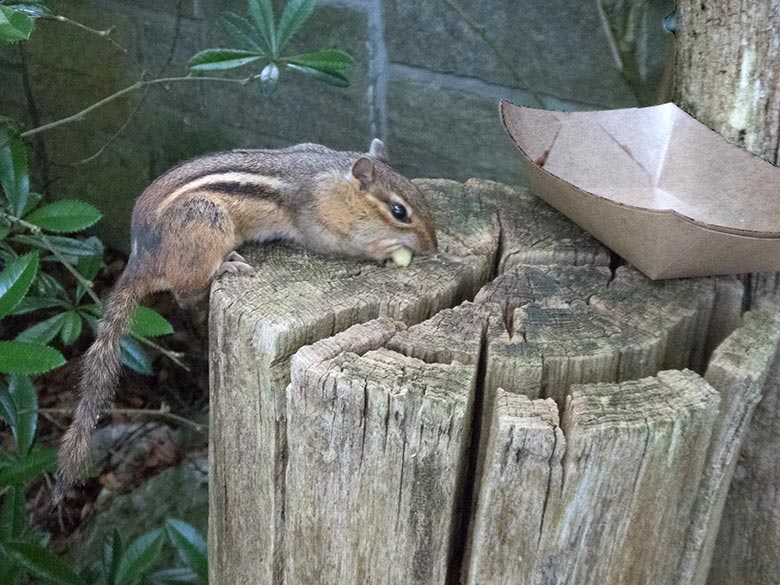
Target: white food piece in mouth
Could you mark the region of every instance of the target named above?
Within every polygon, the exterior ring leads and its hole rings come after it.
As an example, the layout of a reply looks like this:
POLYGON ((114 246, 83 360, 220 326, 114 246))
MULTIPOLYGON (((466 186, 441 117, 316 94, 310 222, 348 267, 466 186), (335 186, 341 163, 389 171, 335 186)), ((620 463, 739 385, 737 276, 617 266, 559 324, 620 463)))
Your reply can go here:
POLYGON ((397 265, 401 267, 408 267, 411 262, 413 256, 412 252, 409 248, 403 247, 399 249, 394 251, 391 256, 392 261, 397 265))

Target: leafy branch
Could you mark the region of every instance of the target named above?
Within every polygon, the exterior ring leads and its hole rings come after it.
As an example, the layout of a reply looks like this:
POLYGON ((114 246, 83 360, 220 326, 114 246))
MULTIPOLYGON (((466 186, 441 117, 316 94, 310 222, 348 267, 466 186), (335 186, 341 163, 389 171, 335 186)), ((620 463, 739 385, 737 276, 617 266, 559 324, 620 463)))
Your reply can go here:
POLYGON ((213 48, 202 51, 193 56, 188 65, 192 71, 221 71, 240 67, 257 62, 264 64, 259 76, 261 88, 265 95, 271 95, 278 85, 281 67, 306 74, 332 85, 343 87, 350 85, 346 74, 355 62, 350 55, 338 50, 325 50, 288 56, 284 52, 291 40, 310 17, 317 0, 290 0, 286 5, 277 24, 271 0, 249 0, 249 14, 252 22, 233 12, 224 12, 221 16, 221 23, 226 33, 238 48, 213 48))
MULTIPOLYGON (((0 451, 0 583, 18 584, 34 580, 74 584, 136 585, 142 581, 153 583, 207 583, 208 575, 205 540, 187 523, 174 519, 126 544, 116 532, 105 542, 102 568, 88 567, 78 571, 47 549, 48 536, 29 525, 25 494, 29 485, 52 472, 56 464, 56 452, 35 440, 39 417, 68 412, 64 409, 39 409, 37 393, 31 376, 52 370, 65 364, 65 349, 77 342, 88 329, 95 329, 104 307, 92 284, 103 263, 103 245, 97 238, 78 235, 101 219, 99 211, 85 202, 68 200, 45 203, 42 195, 31 191, 25 139, 80 121, 110 102, 142 91, 139 107, 150 88, 196 81, 245 85, 258 81, 265 96, 278 86, 280 68, 298 71, 339 87, 348 86, 347 73, 354 61, 345 53, 331 49, 293 55, 286 52, 290 42, 312 14, 316 0, 289 0, 277 21, 270 0, 247 0, 251 21, 232 13, 222 14, 222 24, 238 48, 204 50, 191 58, 188 75, 161 77, 163 68, 156 75, 147 73, 130 52, 113 38, 113 28, 97 29, 51 12, 43 0, 0 0, 0 44, 16 44, 28 40, 38 20, 44 19, 72 27, 105 40, 133 61, 138 71, 136 81, 76 113, 26 130, 7 118, 0 117, 0 316, 4 338, 0 340, 0 420, 10 431, 14 441, 5 441, 0 451), (166 541, 178 552, 181 561, 177 567, 154 572, 166 541), (262 66, 241 78, 203 75, 204 71, 220 72, 251 64, 262 66)), ((146 375, 152 372, 151 361, 143 346, 153 347, 181 366, 180 354, 159 347, 153 338, 173 332, 170 324, 161 315, 143 306, 135 312, 130 333, 121 339, 122 363, 146 375)), ((208 426, 174 414, 165 404, 157 410, 115 409, 114 413, 158 417, 203 431, 208 426)))
POLYGON ((28 138, 37 134, 51 130, 58 127, 76 122, 81 122, 88 114, 117 99, 146 87, 154 85, 193 81, 200 81, 230 83, 245 85, 260 77, 256 75, 241 79, 234 79, 218 77, 203 77, 189 76, 161 78, 137 82, 104 98, 84 109, 72 115, 17 134, 22 138, 28 138))
MULTIPOLYGON (((305 74, 335 86, 346 87, 350 84, 346 75, 355 62, 351 56, 339 50, 330 49, 294 55, 285 55, 283 51, 310 17, 316 4, 316 0, 291 0, 286 4, 277 26, 271 0, 248 0, 249 10, 253 23, 231 11, 221 14, 221 23, 226 33, 240 48, 218 48, 202 50, 191 58, 188 65, 192 73, 223 71, 236 68, 259 61, 264 66, 259 72, 239 79, 226 77, 211 77, 194 75, 149 79, 144 79, 146 72, 141 70, 141 79, 70 116, 18 133, 19 137, 26 138, 66 125, 82 121, 89 114, 115 100, 150 86, 196 81, 228 83, 243 85, 259 80, 262 92, 267 96, 273 93, 279 84, 280 68, 285 68, 305 74)), ((127 55, 129 51, 110 38, 113 29, 100 30, 92 28, 60 15, 53 15, 41 0, 15 0, 10 3, 0 1, 0 43, 15 43, 29 38, 35 19, 45 18, 72 25, 106 39, 127 55)))
MULTIPOLYGON (((0 275, 0 317, 42 310, 59 309, 58 313, 28 327, 13 340, 1 341, 0 372, 31 374, 44 372, 65 363, 61 353, 48 345, 58 334, 65 346, 73 344, 82 334, 84 321, 94 329, 103 309, 103 303, 93 289, 93 280, 102 265, 103 247, 97 238, 78 239, 65 235, 81 231, 95 224, 102 217, 96 208, 86 202, 66 200, 41 205, 42 197, 30 191, 28 165, 24 144, 17 138, 8 138, 0 130, 0 140, 7 143, 0 151, 0 180, 5 200, 0 209, 0 258, 5 265, 0 275), (77 288, 71 295, 60 282, 39 269, 42 263, 57 262, 73 277, 77 288), (35 295, 28 294, 35 283, 35 295), (83 302, 86 295, 92 302, 83 302)), ((164 318, 150 309, 141 308, 137 311, 130 337, 122 339, 123 361, 130 367, 144 374, 151 374, 151 362, 139 344, 155 347, 170 359, 182 366, 181 355, 161 347, 148 338, 173 332, 172 327, 164 318)))

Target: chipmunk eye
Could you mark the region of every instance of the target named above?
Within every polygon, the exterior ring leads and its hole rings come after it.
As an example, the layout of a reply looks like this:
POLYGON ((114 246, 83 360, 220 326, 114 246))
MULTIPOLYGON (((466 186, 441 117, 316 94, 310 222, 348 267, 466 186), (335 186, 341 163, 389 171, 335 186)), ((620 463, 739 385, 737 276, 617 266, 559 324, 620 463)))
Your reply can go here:
POLYGON ((397 203, 390 203, 389 208, 394 218, 400 221, 407 221, 408 217, 407 211, 405 207, 401 204, 397 203))

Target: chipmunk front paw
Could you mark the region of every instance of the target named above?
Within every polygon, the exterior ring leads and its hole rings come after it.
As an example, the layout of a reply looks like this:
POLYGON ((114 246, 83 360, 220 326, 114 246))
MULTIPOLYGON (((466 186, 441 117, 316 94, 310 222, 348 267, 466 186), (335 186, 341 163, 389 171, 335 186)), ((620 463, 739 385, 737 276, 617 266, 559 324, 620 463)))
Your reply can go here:
POLYGON ((245 258, 236 252, 232 251, 226 255, 218 269, 215 276, 219 277, 226 273, 236 275, 250 275, 254 273, 254 268, 246 262, 245 258))

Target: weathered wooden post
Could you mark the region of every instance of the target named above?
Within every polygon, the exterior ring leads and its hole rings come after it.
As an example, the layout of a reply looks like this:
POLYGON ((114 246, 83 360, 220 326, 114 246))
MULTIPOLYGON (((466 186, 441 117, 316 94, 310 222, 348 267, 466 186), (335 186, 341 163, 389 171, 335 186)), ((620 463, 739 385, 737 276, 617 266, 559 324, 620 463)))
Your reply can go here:
POLYGON ((631 268, 610 269, 608 251, 526 191, 485 181, 454 182, 419 181, 433 203, 440 228, 441 255, 435 259, 416 259, 408 270, 320 258, 283 246, 246 250, 258 271, 252 278, 223 278, 212 288, 212 394, 210 568, 213 583, 291 585, 361 583, 383 584, 622 583, 682 584, 705 572, 738 445, 780 338, 778 319, 770 312, 750 319, 719 349, 704 378, 686 367, 703 373, 711 351, 737 324, 742 303, 742 283, 732 278, 651 282, 631 268), (745 336, 758 337, 756 349, 745 357, 745 336))
MULTIPOLYGON (((678 105, 734 143, 744 147, 775 165, 779 163, 780 122, 780 12, 774 0, 756 0, 752 2, 677 0, 675 100, 678 105)), ((777 479, 780 475, 780 375, 775 367, 765 385, 738 463, 735 477, 725 510, 709 582, 716 585, 761 584, 776 583, 780 568, 780 517, 776 512, 780 491, 777 479)), ((750 304, 762 297, 780 297, 780 279, 777 273, 745 275, 750 304)))
POLYGON ((439 211, 441 260, 417 260, 407 269, 382 268, 377 265, 316 257, 281 245, 247 250, 258 271, 252 279, 223 279, 214 285, 211 296, 210 341, 211 360, 210 521, 209 535, 212 578, 215 583, 281 584, 285 562, 286 481, 288 448, 286 389, 290 381, 290 358, 300 347, 331 336, 351 326, 384 315, 410 323, 419 322, 473 295, 491 275, 499 242, 499 224, 495 203, 465 194, 462 184, 454 190, 431 190, 430 198, 439 211))

